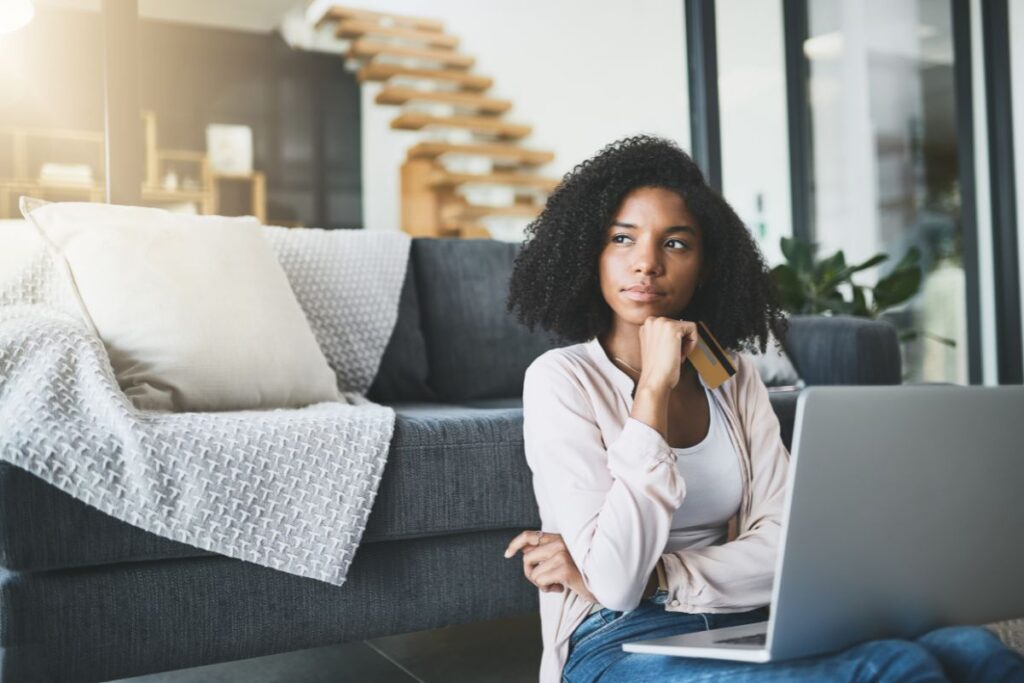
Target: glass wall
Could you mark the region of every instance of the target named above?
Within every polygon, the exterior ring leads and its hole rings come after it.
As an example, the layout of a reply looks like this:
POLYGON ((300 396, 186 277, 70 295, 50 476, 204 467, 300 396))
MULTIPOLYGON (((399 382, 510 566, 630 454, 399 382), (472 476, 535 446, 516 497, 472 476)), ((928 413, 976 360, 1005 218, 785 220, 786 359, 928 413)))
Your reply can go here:
POLYGON ((911 247, 919 248, 924 275, 919 293, 887 314, 909 340, 903 344, 905 376, 910 381, 968 382, 965 284, 962 247, 951 14, 950 0, 816 0, 807 2, 809 35, 803 49, 810 62, 810 107, 813 148, 813 227, 821 256, 843 249, 847 263, 862 262, 880 251, 891 255, 888 261, 862 275, 858 283, 869 285, 887 273, 911 247))
POLYGON ((1024 41, 1012 37, 1024 35, 1024 3, 1018 1, 1009 3, 1010 24, 1009 31, 1011 38, 1010 45, 1010 71, 1012 80, 1011 89, 1015 154, 1014 165, 1016 184, 1016 193, 1019 271, 1023 274, 1020 280, 1020 296, 1022 308, 1022 320, 1024 320, 1024 41))
POLYGON ((723 194, 756 237, 770 266, 781 262, 780 238, 792 235, 785 69, 781 3, 762 0, 719 0, 715 3, 721 140, 723 194))

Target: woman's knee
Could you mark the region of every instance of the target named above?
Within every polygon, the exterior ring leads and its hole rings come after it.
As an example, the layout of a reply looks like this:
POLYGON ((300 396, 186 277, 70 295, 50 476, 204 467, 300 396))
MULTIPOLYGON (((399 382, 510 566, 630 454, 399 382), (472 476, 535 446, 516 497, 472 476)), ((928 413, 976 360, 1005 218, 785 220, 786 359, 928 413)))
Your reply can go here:
POLYGON ((860 664, 858 673, 867 674, 867 680, 890 681, 946 681, 941 663, 924 647, 912 641, 896 639, 881 639, 864 643, 847 650, 847 655, 855 658, 860 664))
POLYGON ((917 641, 931 650, 963 652, 985 653, 1003 649, 1003 643, 994 633, 985 628, 976 626, 951 626, 934 630, 918 638, 917 641))
POLYGON ((983 680, 988 681, 1024 681, 1024 657, 1004 644, 996 634, 983 627, 971 626, 957 626, 938 629, 918 638, 918 642, 929 650, 941 662, 950 678, 957 681, 983 680))

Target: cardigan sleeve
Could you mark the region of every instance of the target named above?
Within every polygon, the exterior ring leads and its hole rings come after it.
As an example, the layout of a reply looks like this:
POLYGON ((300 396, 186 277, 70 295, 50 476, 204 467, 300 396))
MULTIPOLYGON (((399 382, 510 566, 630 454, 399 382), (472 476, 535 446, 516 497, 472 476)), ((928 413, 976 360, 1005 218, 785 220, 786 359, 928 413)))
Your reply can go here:
POLYGON ((592 400, 570 367, 546 354, 530 365, 525 377, 523 401, 525 455, 533 474, 533 484, 538 503, 561 535, 587 587, 602 606, 617 611, 629 611, 638 606, 647 581, 666 544, 673 514, 684 497, 684 484, 676 469, 675 454, 656 429, 631 417, 607 445, 597 423, 592 400))
POLYGON ((749 457, 751 477, 749 515, 741 515, 742 525, 736 539, 721 545, 666 553, 660 558, 666 574, 669 590, 666 607, 670 611, 699 612, 739 612, 765 605, 770 602, 780 534, 789 456, 781 438, 779 422, 771 406, 767 390, 757 373, 745 358, 738 361, 745 366, 736 396, 737 414, 749 457))

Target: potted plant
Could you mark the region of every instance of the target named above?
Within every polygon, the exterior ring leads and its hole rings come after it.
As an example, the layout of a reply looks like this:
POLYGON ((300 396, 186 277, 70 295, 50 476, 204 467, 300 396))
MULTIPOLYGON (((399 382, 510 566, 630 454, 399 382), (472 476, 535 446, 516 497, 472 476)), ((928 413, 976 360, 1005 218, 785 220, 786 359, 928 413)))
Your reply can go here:
MULTIPOLYGON (((875 319, 905 302, 918 293, 922 282, 921 253, 917 247, 910 247, 893 269, 872 287, 853 282, 853 275, 887 261, 889 254, 879 253, 860 263, 847 265, 843 250, 823 259, 817 258, 817 246, 794 238, 782 237, 781 248, 786 262, 772 269, 772 276, 781 296, 784 310, 793 314, 845 314, 875 319)), ((898 328, 901 344, 924 336, 951 347, 956 347, 956 341, 916 328, 898 328)))

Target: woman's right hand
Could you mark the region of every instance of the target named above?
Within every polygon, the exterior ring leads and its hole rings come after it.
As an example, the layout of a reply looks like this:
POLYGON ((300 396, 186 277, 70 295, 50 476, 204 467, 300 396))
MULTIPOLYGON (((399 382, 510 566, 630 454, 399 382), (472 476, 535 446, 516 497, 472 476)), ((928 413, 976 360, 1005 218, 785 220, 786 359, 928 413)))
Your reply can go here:
POLYGON ((648 316, 639 331, 641 354, 641 375, 637 383, 637 388, 644 388, 658 393, 671 391, 679 381, 683 361, 696 346, 698 338, 697 323, 660 316, 648 316))

